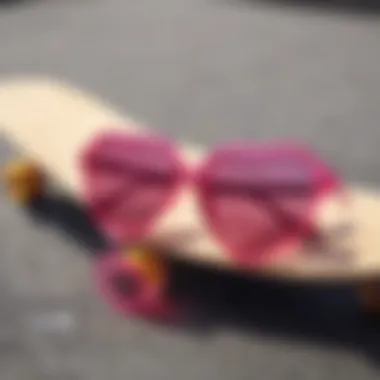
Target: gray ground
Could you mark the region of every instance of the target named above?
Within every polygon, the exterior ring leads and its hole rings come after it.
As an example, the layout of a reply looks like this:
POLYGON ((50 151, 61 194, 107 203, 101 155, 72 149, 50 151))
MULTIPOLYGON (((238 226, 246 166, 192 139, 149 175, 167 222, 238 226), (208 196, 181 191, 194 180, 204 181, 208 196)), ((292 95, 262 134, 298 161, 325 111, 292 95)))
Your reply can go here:
MULTIPOLYGON (((105 96, 117 105, 174 136, 209 143, 234 136, 243 137, 295 136, 317 146, 350 179, 378 183, 380 179, 378 146, 380 142, 380 12, 376 6, 347 6, 333 1, 315 5, 303 0, 287 4, 256 0, 67 0, 31 1, 0 8, 0 73, 38 73, 60 76, 105 96)), ((49 223, 35 223, 1 196, 0 203, 1 264, 0 269, 0 378, 13 380, 130 379, 136 380, 245 379, 338 379, 367 380, 379 377, 380 329, 358 314, 348 289, 296 289, 229 278, 187 268, 178 268, 174 289, 181 298, 194 304, 209 317, 204 329, 172 328, 135 320, 124 320, 112 314, 96 297, 90 283, 88 249, 49 223), (245 295, 244 302, 238 300, 241 294, 245 295)), ((1 158, 3 162, 8 154, 6 145, 1 146, 1 158)), ((56 205, 53 214, 62 215, 62 210, 56 205)), ((79 236, 79 242, 90 242, 79 236)))

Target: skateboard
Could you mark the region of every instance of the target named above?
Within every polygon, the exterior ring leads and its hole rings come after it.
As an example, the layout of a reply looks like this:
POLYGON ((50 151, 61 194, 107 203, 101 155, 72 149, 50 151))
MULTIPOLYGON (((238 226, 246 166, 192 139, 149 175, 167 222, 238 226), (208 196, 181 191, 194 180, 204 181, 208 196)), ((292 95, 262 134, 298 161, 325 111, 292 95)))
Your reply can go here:
POLYGON ((364 307, 371 312, 380 309, 380 294, 377 288, 377 278, 380 274, 380 192, 354 184, 346 184, 328 163, 312 149, 294 141, 274 141, 230 142, 210 149, 183 142, 176 143, 147 127, 140 121, 130 119, 104 101, 64 83, 46 78, 13 78, 0 83, 0 125, 2 136, 17 148, 21 156, 5 165, 3 175, 4 186, 10 197, 18 203, 27 204, 51 187, 80 202, 109 243, 109 249, 94 264, 94 279, 98 290, 113 309, 122 313, 153 315, 163 313, 167 309, 166 292, 170 278, 167 261, 173 258, 249 275, 259 275, 285 281, 347 282, 355 285, 364 307))

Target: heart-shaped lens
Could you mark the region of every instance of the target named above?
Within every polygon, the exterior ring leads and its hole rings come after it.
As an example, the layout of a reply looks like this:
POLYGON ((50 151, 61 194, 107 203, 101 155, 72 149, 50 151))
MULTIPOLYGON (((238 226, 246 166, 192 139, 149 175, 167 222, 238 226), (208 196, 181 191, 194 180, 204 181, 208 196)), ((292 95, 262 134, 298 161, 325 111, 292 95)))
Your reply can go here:
POLYGON ((289 252, 288 246, 292 247, 301 242, 306 233, 309 233, 313 223, 313 211, 319 198, 339 186, 335 174, 311 151, 295 144, 271 143, 262 146, 232 145, 221 147, 211 154, 198 174, 198 183, 200 201, 205 212, 205 217, 211 229, 224 245, 234 260, 253 265, 263 264, 276 253, 289 252))
POLYGON ((111 239, 120 242, 129 239, 137 239, 147 232, 157 218, 169 203, 182 181, 183 171, 176 153, 170 143, 161 137, 131 135, 126 133, 116 132, 108 132, 96 137, 85 149, 81 161, 81 166, 84 179, 84 195, 90 214, 111 239))

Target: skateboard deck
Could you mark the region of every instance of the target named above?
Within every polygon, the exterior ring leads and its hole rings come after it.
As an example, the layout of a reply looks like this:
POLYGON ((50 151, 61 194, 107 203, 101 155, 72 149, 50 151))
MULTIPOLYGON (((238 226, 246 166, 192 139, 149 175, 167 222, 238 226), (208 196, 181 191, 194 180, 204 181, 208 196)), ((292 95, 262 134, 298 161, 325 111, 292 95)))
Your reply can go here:
MULTIPOLYGON (((378 231, 380 222, 380 192, 354 184, 347 184, 346 198, 349 204, 343 206, 338 198, 328 197, 318 208, 317 223, 325 242, 315 246, 306 244, 287 255, 275 259, 257 268, 243 267, 236 264, 212 235, 208 231, 197 210, 196 202, 191 191, 184 189, 172 206, 160 217, 159 221, 146 240, 165 253, 180 259, 211 266, 244 271, 291 280, 327 281, 332 280, 358 280, 380 275, 380 235, 378 231)), ((21 154, 28 156, 37 161, 58 186, 69 195, 80 201, 82 197, 80 178, 77 163, 79 149, 98 132, 111 128, 141 134, 149 131, 142 122, 133 120, 125 116, 106 102, 67 84, 45 78, 32 78, 9 79, 0 83, 0 129, 2 136, 13 144, 21 154)), ((203 157, 206 151, 203 147, 192 144, 182 143, 179 150, 189 166, 197 164, 203 157)))

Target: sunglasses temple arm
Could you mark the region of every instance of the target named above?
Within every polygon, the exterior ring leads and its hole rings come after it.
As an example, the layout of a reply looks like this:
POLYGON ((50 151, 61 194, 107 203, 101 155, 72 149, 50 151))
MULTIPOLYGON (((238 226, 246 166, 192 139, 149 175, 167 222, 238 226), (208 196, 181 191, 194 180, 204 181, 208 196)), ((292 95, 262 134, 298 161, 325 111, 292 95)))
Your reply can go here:
MULTIPOLYGON (((290 213, 286 211, 280 206, 278 204, 275 199, 270 197, 266 197, 265 201, 270 212, 283 224, 289 223, 292 224, 298 224, 297 218, 290 213)), ((307 240, 319 240, 319 233, 317 228, 311 223, 306 222, 305 227, 306 225, 305 238, 307 240)))

